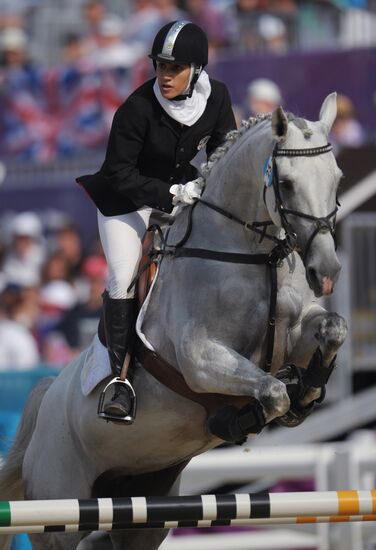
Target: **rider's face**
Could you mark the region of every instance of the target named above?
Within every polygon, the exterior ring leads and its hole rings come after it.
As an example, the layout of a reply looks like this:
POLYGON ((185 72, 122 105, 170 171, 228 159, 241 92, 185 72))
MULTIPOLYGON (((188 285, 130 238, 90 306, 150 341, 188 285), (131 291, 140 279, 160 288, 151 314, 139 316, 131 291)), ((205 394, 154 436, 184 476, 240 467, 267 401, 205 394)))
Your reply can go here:
POLYGON ((182 64, 166 63, 157 61, 156 73, 160 91, 164 98, 169 99, 173 99, 183 93, 186 89, 189 83, 190 73, 190 65, 186 64, 182 64))

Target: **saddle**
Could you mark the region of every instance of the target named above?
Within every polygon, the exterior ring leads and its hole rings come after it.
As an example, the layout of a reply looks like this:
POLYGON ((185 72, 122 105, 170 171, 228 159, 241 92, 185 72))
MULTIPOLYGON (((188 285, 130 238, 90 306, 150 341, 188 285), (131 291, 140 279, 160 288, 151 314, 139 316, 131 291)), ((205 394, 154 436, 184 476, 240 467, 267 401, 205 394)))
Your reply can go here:
POLYGON ((154 228, 156 227, 152 225, 146 231, 142 241, 142 255, 136 279, 136 291, 138 310, 139 311, 144 303, 156 275, 157 271, 157 266, 156 262, 151 260, 150 257, 151 252, 154 248, 155 233, 154 228))

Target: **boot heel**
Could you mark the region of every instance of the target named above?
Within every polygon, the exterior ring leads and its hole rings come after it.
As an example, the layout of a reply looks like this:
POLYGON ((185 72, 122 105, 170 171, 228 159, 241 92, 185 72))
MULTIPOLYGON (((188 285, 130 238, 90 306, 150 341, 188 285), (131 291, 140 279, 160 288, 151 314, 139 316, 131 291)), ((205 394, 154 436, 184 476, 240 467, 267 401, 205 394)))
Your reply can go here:
POLYGON ((118 377, 115 377, 105 386, 101 393, 99 400, 97 412, 97 416, 107 421, 111 421, 129 425, 133 423, 135 419, 136 409, 136 395, 132 385, 127 379, 123 380, 118 377), (106 394, 108 390, 112 386, 114 386, 116 392, 116 386, 122 386, 126 388, 126 391, 128 391, 131 397, 131 408, 128 414, 121 416, 106 413, 105 408, 105 402, 106 394))

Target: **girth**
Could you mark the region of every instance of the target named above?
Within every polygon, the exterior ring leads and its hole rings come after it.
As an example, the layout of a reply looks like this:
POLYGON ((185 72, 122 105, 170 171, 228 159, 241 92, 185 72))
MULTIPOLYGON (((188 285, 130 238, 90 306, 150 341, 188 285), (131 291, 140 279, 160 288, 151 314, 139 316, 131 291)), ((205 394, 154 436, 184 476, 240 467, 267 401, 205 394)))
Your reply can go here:
POLYGON ((181 373, 170 364, 155 353, 145 347, 139 357, 145 370, 148 372, 161 383, 169 389, 185 398, 195 402, 204 407, 208 415, 212 414, 221 408, 227 405, 232 405, 238 409, 251 402, 253 398, 249 396, 241 396, 225 395, 213 393, 197 393, 190 389, 181 373))

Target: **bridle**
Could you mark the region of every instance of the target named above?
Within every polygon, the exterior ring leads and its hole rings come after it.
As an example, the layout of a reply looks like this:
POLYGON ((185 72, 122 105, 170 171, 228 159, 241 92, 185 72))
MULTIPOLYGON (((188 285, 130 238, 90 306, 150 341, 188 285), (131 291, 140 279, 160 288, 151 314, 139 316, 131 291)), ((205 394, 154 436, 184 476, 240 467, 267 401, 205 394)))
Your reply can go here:
MULTIPOLYGON (((280 182, 276 160, 277 157, 309 157, 318 156, 332 151, 332 146, 329 142, 324 146, 312 148, 292 149, 279 149, 277 143, 274 148, 272 156, 273 173, 272 176, 272 183, 276 204, 276 208, 280 217, 284 231, 288 237, 291 245, 295 242, 294 250, 296 247, 297 236, 287 218, 288 214, 314 222, 315 227, 308 239, 303 251, 301 251, 303 263, 305 263, 308 254, 313 241, 317 234, 329 231, 336 245, 335 230, 336 216, 339 205, 338 199, 336 197, 336 207, 326 216, 319 217, 296 210, 288 209, 284 207, 280 191, 280 182)), ((266 187, 264 187, 264 203, 265 199, 266 187)))
MULTIPOLYGON (((286 257, 296 249, 297 243, 297 237, 286 216, 292 215, 313 221, 316 226, 309 238, 304 253, 305 259, 313 240, 318 233, 324 231, 329 231, 335 241, 335 216, 338 209, 338 200, 334 210, 325 217, 318 217, 298 211, 285 208, 281 198, 276 157, 281 156, 291 157, 304 156, 317 156, 330 152, 333 148, 328 142, 325 146, 305 149, 279 149, 276 143, 272 155, 273 170, 272 183, 275 195, 276 207, 280 216, 285 233, 285 237, 281 239, 267 233, 267 227, 273 225, 273 221, 251 222, 242 219, 230 212, 200 197, 190 208, 186 232, 181 240, 173 246, 168 243, 159 226, 153 226, 149 229, 158 231, 162 246, 158 249, 152 249, 149 253, 150 263, 166 255, 176 258, 199 258, 224 262, 253 265, 266 265, 269 269, 271 287, 266 342, 265 371, 270 372, 273 358, 276 315, 277 289, 277 268, 286 257), (250 254, 234 253, 187 247, 185 245, 191 233, 193 224, 193 212, 200 204, 241 225, 247 230, 257 233, 260 237, 260 243, 264 238, 272 241, 276 244, 269 253, 250 254)), ((131 284, 128 290, 134 285, 135 279, 131 284)), ((144 268, 148 267, 147 263, 144 268)))

